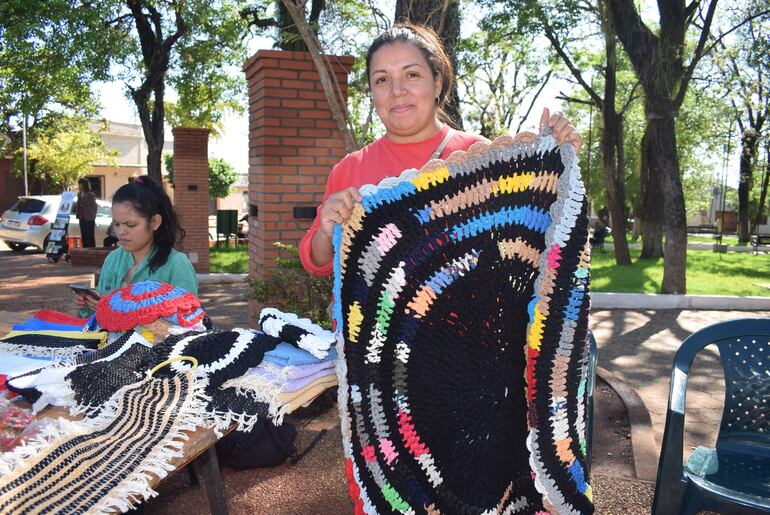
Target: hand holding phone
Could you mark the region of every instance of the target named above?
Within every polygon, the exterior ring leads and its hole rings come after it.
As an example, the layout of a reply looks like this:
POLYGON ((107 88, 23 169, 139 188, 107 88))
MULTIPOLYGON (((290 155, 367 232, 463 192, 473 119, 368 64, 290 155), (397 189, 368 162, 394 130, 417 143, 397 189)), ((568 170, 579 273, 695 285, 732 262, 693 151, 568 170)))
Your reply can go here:
POLYGON ((100 299, 101 295, 98 291, 92 288, 87 287, 80 285, 73 284, 68 286, 76 293, 81 296, 85 297, 89 297, 97 301, 100 299))

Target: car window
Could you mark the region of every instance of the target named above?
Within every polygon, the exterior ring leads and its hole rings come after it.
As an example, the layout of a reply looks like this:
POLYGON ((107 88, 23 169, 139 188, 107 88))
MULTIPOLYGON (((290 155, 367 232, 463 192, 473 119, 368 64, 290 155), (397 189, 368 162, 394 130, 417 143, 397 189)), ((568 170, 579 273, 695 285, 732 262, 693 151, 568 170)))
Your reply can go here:
POLYGON ((110 217, 112 216, 111 209, 108 207, 103 206, 98 204, 97 209, 97 217, 110 217))
POLYGON ((21 213, 38 213, 42 211, 45 205, 44 201, 39 199, 25 198, 19 198, 12 208, 9 210, 14 211, 21 213))

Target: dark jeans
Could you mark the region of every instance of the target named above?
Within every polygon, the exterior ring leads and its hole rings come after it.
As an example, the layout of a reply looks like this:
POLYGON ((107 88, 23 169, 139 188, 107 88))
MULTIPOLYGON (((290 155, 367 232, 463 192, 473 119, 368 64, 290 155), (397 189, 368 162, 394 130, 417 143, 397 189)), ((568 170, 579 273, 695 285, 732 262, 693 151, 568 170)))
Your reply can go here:
POLYGON ((81 234, 82 242, 84 248, 95 247, 95 221, 87 221, 80 219, 79 222, 80 230, 81 234))

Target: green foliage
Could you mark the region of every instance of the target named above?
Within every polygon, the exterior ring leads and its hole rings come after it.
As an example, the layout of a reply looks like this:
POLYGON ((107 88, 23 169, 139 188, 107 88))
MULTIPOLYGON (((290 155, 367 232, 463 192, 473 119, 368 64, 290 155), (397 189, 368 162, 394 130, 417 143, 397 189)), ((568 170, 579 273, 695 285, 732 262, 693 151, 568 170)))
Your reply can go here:
POLYGON ((117 7, 114 1, 104 0, 81 2, 70 0, 3 0, 0 4, 0 117, 0 133, 10 140, 2 151, 10 152, 21 146, 22 119, 26 113, 29 120, 28 140, 35 139, 35 133, 55 125, 61 115, 94 116, 98 109, 90 88, 94 81, 107 80, 110 76, 110 64, 127 47, 122 43, 123 34, 103 24, 103 19, 115 15, 117 7))
POLYGON ((28 157, 36 161, 35 174, 46 178, 55 187, 66 189, 74 185, 78 178, 91 174, 95 163, 103 163, 114 166, 117 151, 108 151, 103 141, 81 120, 66 119, 62 121, 42 134, 38 134, 34 142, 28 146, 28 157))
POLYGON ((326 328, 331 326, 327 310, 328 305, 332 298, 332 282, 331 277, 315 277, 307 273, 302 266, 298 257, 298 248, 293 245, 276 242, 273 244, 284 253, 276 259, 277 271, 259 270, 259 277, 250 279, 248 296, 264 304, 274 306, 283 311, 294 313, 301 317, 306 317, 326 328))
POLYGON ((223 129, 223 116, 228 113, 242 113, 246 104, 246 82, 238 67, 248 57, 243 39, 246 33, 246 26, 239 13, 243 3, 235 0, 221 0, 217 2, 189 2, 184 16, 189 29, 178 42, 176 67, 169 72, 169 82, 178 94, 178 102, 166 102, 166 114, 168 122, 172 127, 209 128, 214 137, 219 137, 223 129))
MULTIPOLYGON (((234 168, 222 158, 209 158, 209 193, 212 198, 223 198, 229 195, 231 187, 237 179, 237 174, 234 168)), ((173 154, 165 154, 164 157, 169 183, 174 186, 173 163, 173 154)))
POLYGON ((465 108, 465 119, 470 123, 470 127, 490 139, 509 132, 518 132, 524 113, 523 105, 526 99, 529 106, 537 98, 540 87, 548 81, 556 64, 543 52, 536 49, 533 36, 514 33, 512 28, 492 25, 487 19, 481 26, 489 26, 487 30, 478 31, 458 43, 458 81, 462 87, 461 102, 465 108))

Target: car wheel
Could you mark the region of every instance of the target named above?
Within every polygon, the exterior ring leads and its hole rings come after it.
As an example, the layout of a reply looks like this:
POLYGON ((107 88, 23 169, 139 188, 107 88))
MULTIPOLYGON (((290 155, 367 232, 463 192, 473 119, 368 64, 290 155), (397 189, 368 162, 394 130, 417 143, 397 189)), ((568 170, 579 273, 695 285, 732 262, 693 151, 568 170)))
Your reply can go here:
POLYGON ((21 252, 26 249, 27 245, 27 244, 15 242, 6 242, 6 243, 13 252, 21 252))

